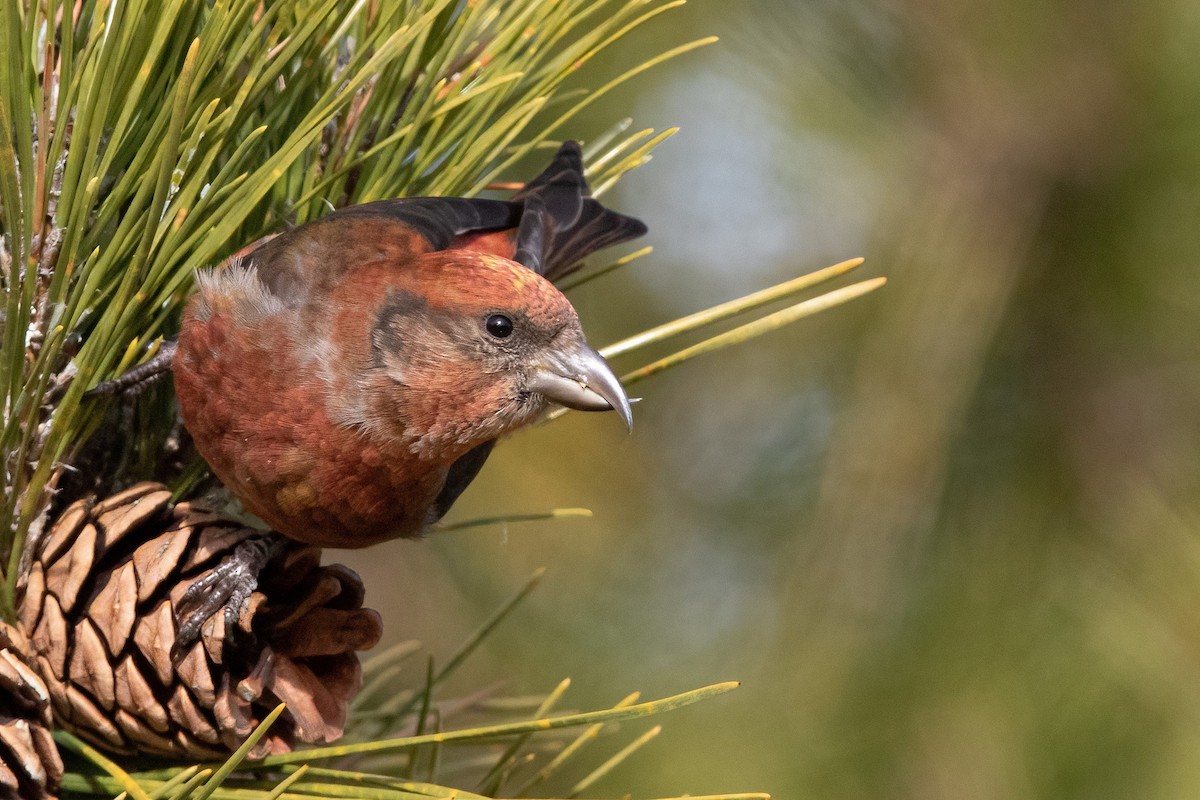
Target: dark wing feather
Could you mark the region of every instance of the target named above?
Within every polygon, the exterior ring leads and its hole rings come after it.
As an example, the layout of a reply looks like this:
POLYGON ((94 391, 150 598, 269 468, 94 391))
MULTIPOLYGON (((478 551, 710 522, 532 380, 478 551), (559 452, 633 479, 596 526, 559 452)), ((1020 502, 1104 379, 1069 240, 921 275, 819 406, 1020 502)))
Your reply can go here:
POLYGON ((546 254, 547 242, 551 223, 548 211, 541 197, 535 194, 525 199, 520 223, 516 237, 513 260, 540 274, 544 274, 543 260, 546 254))
POLYGON ((575 141, 566 141, 559 149, 549 165, 510 200, 467 198, 405 198, 379 201, 340 209, 323 218, 321 222, 360 217, 374 217, 398 221, 417 231, 437 250, 449 248, 456 238, 469 233, 517 229, 516 260, 552 280, 568 274, 587 255, 603 248, 644 235, 648 230, 641 221, 612 211, 590 196, 590 189, 584 176, 580 146, 575 141))
POLYGON ((599 249, 643 235, 647 229, 640 221, 609 210, 592 198, 584 176, 579 145, 571 141, 564 143, 548 167, 510 200, 442 197, 403 198, 377 201, 334 211, 321 219, 283 233, 261 244, 246 256, 270 291, 292 304, 302 305, 312 294, 341 280, 357 263, 384 258, 401 260, 414 254, 449 248, 463 235, 516 229, 514 259, 553 281, 571 273, 583 258, 599 249))
POLYGON ((445 482, 433 505, 433 519, 439 519, 445 515, 452 505, 478 474, 496 443, 494 439, 475 447, 459 458, 449 468, 445 482))
POLYGON ((457 237, 466 233, 508 229, 518 227, 521 217, 521 205, 512 201, 471 198, 441 197, 421 197, 383 200, 344 208, 327 215, 321 221, 334 221, 360 217, 379 217, 404 223, 418 232, 437 250, 447 249, 457 237))
POLYGON ((590 196, 590 190, 583 173, 581 153, 578 143, 568 140, 561 147, 549 166, 512 199, 524 201, 525 208, 517 238, 517 251, 541 255, 532 259, 536 264, 516 259, 553 281, 562 278, 577 269, 580 261, 591 253, 609 246, 645 235, 647 228, 641 221, 609 210, 590 196), (526 214, 533 217, 527 221, 526 214))
POLYGON ((457 198, 403 198, 372 202, 335 211, 318 220, 285 232, 265 242, 246 256, 265 285, 277 296, 294 306, 302 306, 308 299, 340 281, 359 264, 384 258, 402 264, 417 254, 448 248, 457 236, 479 230, 500 230, 518 227, 522 205, 513 201, 457 198))

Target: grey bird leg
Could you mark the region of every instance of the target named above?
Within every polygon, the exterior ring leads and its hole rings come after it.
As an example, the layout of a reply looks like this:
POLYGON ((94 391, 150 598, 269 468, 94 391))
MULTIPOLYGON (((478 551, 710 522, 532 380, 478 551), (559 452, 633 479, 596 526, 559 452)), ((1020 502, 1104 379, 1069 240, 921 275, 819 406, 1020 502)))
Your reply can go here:
POLYGON ((135 395, 162 378, 170 371, 172 362, 177 346, 175 341, 164 341, 155 357, 143 364, 133 368, 114 379, 101 383, 84 393, 88 397, 106 395, 131 394, 135 395))
POLYGON ((176 606, 177 634, 171 653, 172 662, 178 663, 199 639, 203 625, 215 614, 224 611, 227 636, 236 630, 238 618, 258 585, 259 576, 266 565, 282 553, 292 543, 287 539, 271 530, 248 538, 240 543, 231 555, 190 586, 176 606))

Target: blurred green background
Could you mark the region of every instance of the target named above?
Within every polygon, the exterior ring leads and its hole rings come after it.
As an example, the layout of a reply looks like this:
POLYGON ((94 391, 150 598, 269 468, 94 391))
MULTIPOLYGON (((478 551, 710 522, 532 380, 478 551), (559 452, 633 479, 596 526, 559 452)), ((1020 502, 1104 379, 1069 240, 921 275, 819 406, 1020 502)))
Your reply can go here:
POLYGON ((509 440, 456 508, 454 518, 587 505, 596 518, 476 529, 344 556, 363 573, 392 641, 416 636, 444 656, 539 565, 550 569, 540 589, 496 634, 459 683, 466 688, 506 675, 514 692, 544 692, 571 675, 567 706, 597 708, 640 688, 650 698, 729 678, 745 682, 739 691, 665 717, 666 732, 592 791, 605 796, 635 785, 641 796, 761 789, 782 798, 1186 798, 1200 791, 1200 264, 1200 6, 1193 1, 1015 0, 993 3, 800 0, 696 0, 622 43, 600 75, 691 38, 716 33, 722 40, 641 77, 563 133, 587 139, 628 113, 638 125, 683 129, 605 199, 649 223, 654 254, 573 294, 594 344, 855 255, 868 257, 860 276, 888 275, 885 289, 755 343, 709 357, 641 385, 632 436, 608 415, 574 415, 509 440))

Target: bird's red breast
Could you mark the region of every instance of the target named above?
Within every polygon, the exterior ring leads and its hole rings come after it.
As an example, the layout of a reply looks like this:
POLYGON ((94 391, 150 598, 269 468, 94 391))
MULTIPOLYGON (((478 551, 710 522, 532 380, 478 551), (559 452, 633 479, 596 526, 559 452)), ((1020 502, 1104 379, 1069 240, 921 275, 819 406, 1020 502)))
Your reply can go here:
MULTIPOLYGON (((393 439, 368 440, 355 425, 340 424, 331 419, 333 393, 347 391, 336 370, 323 377, 312 351, 319 346, 337 347, 333 341, 297 341, 295 327, 268 317, 248 322, 237 305, 223 298, 212 300, 203 320, 190 308, 182 329, 175 371, 177 398, 198 449, 220 479, 249 511, 294 539, 322 546, 358 547, 401 535, 416 535, 425 527, 425 499, 436 492, 445 469, 415 467, 419 458, 393 439)), ((363 355, 343 350, 338 356, 349 360, 363 355)))

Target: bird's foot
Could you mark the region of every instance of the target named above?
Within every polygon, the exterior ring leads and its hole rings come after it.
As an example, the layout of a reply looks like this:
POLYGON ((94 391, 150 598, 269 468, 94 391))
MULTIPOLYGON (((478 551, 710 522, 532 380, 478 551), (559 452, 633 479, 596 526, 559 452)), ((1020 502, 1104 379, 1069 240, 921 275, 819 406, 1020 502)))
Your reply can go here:
POLYGON ((177 342, 172 340, 162 342, 157 354, 145 363, 130 369, 121 375, 111 380, 103 382, 85 392, 85 396, 90 397, 108 395, 112 396, 121 395, 136 396, 153 384, 162 379, 170 372, 172 363, 177 347, 177 342))
POLYGON ((289 540, 271 530, 248 538, 241 542, 231 554, 188 588, 176 605, 177 633, 171 654, 173 662, 178 663, 199 639, 206 622, 219 612, 224 612, 226 632, 236 630, 238 619, 258 586, 260 574, 266 565, 283 553, 290 544, 289 540))

